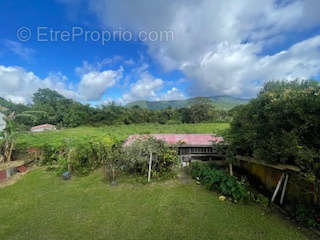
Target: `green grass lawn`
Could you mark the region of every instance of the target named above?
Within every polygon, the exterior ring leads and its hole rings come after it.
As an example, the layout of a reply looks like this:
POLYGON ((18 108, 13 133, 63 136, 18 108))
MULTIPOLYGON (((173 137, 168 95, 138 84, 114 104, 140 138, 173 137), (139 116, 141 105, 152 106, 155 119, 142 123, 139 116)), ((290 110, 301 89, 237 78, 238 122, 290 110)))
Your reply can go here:
POLYGON ((223 135, 230 126, 228 123, 202 123, 198 124, 171 124, 169 125, 153 124, 121 125, 117 126, 91 127, 81 127, 56 131, 40 133, 27 133, 19 135, 17 141, 17 149, 24 149, 30 147, 37 147, 47 143, 54 145, 58 145, 63 144, 63 141, 68 138, 78 141, 87 141, 93 138, 102 138, 111 135, 116 137, 122 140, 126 139, 129 135, 134 134, 166 133, 213 133, 217 135, 223 135))
POLYGON ((29 173, 13 185, 0 190, 0 240, 7 240, 19 239, 46 240, 114 239, 118 240, 133 239, 198 239, 204 239, 243 240, 247 239, 258 240, 280 240, 284 239, 297 240, 308 239, 299 232, 295 226, 275 215, 266 213, 258 206, 254 204, 235 204, 219 201, 217 195, 192 182, 184 184, 179 180, 174 180, 146 185, 126 181, 115 186, 108 185, 102 181, 102 173, 98 171, 88 177, 74 178, 70 181, 64 181, 50 173, 40 169, 29 173))

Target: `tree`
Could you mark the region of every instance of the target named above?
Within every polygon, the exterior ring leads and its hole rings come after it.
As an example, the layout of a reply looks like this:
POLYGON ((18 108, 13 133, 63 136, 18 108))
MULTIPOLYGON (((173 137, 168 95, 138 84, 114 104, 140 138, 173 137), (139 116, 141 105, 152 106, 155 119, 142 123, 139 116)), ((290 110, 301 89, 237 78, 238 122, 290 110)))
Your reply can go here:
POLYGON ((33 126, 48 123, 48 113, 44 111, 25 111, 21 113, 16 115, 16 122, 22 124, 26 126, 33 126))
POLYGON ((32 107, 33 112, 46 112, 46 116, 35 120, 35 124, 49 123, 54 124, 60 124, 65 127, 76 127, 82 124, 87 124, 90 119, 91 107, 88 105, 83 105, 72 100, 66 98, 57 92, 49 89, 40 89, 34 94, 33 99, 34 104, 32 107))
POLYGON ((128 146, 125 147, 124 153, 127 160, 128 170, 139 174, 148 176, 148 180, 150 182, 151 174, 156 175, 162 175, 171 171, 172 167, 177 164, 178 158, 177 151, 170 149, 165 142, 154 138, 150 136, 141 136, 128 146))
POLYGON ((211 120, 213 118, 214 114, 214 107, 212 103, 195 103, 188 108, 184 108, 180 110, 182 117, 182 122, 187 123, 194 123, 207 122, 211 120))
POLYGON ((56 109, 57 102, 66 99, 66 98, 57 92, 47 88, 45 89, 39 89, 33 96, 33 101, 34 105, 41 106, 50 106, 56 109))
POLYGON ((231 118, 226 111, 216 111, 211 101, 206 98, 198 98, 189 102, 194 104, 192 106, 180 109, 170 108, 160 110, 156 109, 152 110, 138 106, 128 107, 119 106, 113 102, 107 106, 93 107, 89 105, 84 105, 71 99, 69 99, 57 92, 49 89, 39 89, 33 96, 33 103, 27 106, 21 105, 17 105, 0 98, 0 109, 10 112, 14 109, 17 114, 16 122, 24 129, 30 128, 32 126, 48 123, 64 127, 76 127, 80 125, 92 124, 97 125, 104 124, 108 125, 121 124, 148 123, 158 123, 162 124, 171 123, 192 123, 220 121, 227 121, 231 118))
POLYGON ((297 80, 292 82, 284 81, 273 81, 266 83, 264 87, 258 95, 256 99, 254 99, 247 105, 239 107, 237 111, 234 115, 230 133, 232 140, 233 147, 237 150, 237 153, 250 155, 267 162, 274 163, 292 164, 298 166, 305 172, 313 173, 316 178, 315 183, 315 201, 320 204, 320 133, 320 86, 318 82, 297 80))

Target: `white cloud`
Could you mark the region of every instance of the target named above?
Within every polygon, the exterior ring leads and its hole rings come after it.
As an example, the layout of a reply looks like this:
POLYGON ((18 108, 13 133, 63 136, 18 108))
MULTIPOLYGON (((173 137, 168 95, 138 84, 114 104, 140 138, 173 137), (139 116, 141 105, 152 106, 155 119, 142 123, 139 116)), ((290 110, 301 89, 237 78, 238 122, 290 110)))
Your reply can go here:
POLYGON ((168 100, 166 101, 173 100, 178 100, 185 99, 184 95, 178 88, 174 87, 166 92, 163 92, 162 89, 165 84, 169 86, 169 82, 166 82, 159 78, 157 78, 150 74, 147 70, 149 65, 145 63, 141 63, 141 65, 131 70, 131 76, 138 79, 136 82, 129 84, 130 77, 126 76, 124 86, 129 86, 129 91, 127 92, 119 99, 116 102, 120 104, 126 104, 135 101, 144 100, 153 101, 168 100))
POLYGON ((86 61, 83 61, 82 66, 78 67, 75 68, 75 72, 79 75, 80 75, 80 76, 88 73, 89 72, 94 71, 98 71, 100 70, 99 67, 93 65, 86 61))
POLYGON ((115 102, 114 100, 108 97, 102 101, 101 105, 109 105, 115 102))
POLYGON ((78 90, 80 95, 83 100, 87 100, 92 101, 100 100, 107 90, 107 89, 112 87, 116 84, 118 80, 122 78, 123 73, 123 69, 122 65, 118 70, 102 70, 107 66, 109 66, 117 62, 122 61, 123 58, 120 56, 115 56, 111 58, 106 58, 99 62, 92 64, 88 63, 87 61, 83 61, 83 66, 75 68, 75 72, 79 75, 81 79, 78 85, 78 90))
POLYGON ((68 90, 67 83, 66 85, 67 79, 62 73, 50 74, 45 79, 41 79, 32 72, 29 72, 24 69, 20 67, 16 67, 12 66, 7 67, 0 64, 0 96, 4 98, 12 101, 16 103, 27 103, 31 102, 33 93, 34 93, 40 88, 49 88, 57 91, 66 96, 76 98, 77 94, 71 90, 68 90))
POLYGON ((33 72, 29 72, 22 68, 10 66, 8 67, 0 65, 0 96, 10 100, 16 103, 30 103, 32 100, 32 95, 40 88, 49 88, 58 92, 68 98, 79 100, 100 100, 107 89, 115 85, 117 80, 122 77, 122 68, 116 71, 111 70, 98 72, 99 71, 92 71, 82 75, 81 79, 77 86, 73 86, 72 84, 68 84, 68 78, 61 73, 50 73, 46 78, 42 79, 34 74, 33 72))
POLYGON ((314 65, 317 60, 319 50, 317 38, 304 41, 305 49, 300 48, 298 44, 286 50, 284 54, 280 52, 270 56, 264 56, 263 51, 266 47, 270 48, 280 41, 284 42, 291 33, 298 34, 320 25, 320 19, 318 12, 320 1, 316 0, 295 0, 291 1, 267 0, 263 1, 249 0, 234 1, 230 0, 223 1, 215 0, 185 0, 181 1, 175 0, 152 1, 138 0, 134 1, 128 0, 91 0, 89 4, 90 9, 95 12, 105 26, 112 27, 121 26, 135 31, 172 30, 175 34, 175 40, 167 42, 147 42, 150 55, 161 63, 166 70, 180 69, 193 83, 190 94, 197 95, 204 94, 209 95, 228 94, 240 96, 253 96, 258 90, 264 81, 274 78, 301 77, 299 76, 310 77, 320 72, 314 65), (310 44, 313 40, 315 45, 310 44))
POLYGON ((47 77, 41 78, 32 72, 28 71, 21 67, 11 66, 4 66, 0 65, 0 96, 10 100, 16 103, 31 103, 33 94, 40 88, 49 88, 58 92, 64 96, 79 101, 92 101, 101 100, 107 89, 113 87, 122 76, 124 70, 121 65, 118 70, 101 70, 106 66, 112 62, 119 61, 121 57, 115 57, 111 58, 105 59, 103 61, 93 64, 84 61, 82 66, 75 69, 81 80, 76 84, 68 81, 68 78, 60 72, 54 73, 49 73, 47 77))
POLYGON ((204 86, 206 88, 199 88, 196 92, 200 95, 221 95, 246 96, 253 97, 259 90, 264 81, 276 79, 289 79, 302 78, 307 79, 319 74, 320 58, 320 35, 294 45, 287 50, 270 56, 259 57, 255 54, 258 50, 257 45, 247 44, 232 45, 225 43, 220 45, 213 51, 204 56, 201 62, 196 64, 184 66, 183 70, 190 79, 193 79, 193 87, 204 86))
POLYGON ((90 72, 83 75, 79 84, 79 94, 86 100, 97 100, 101 99, 101 98, 108 88, 113 87, 116 83, 116 81, 120 79, 122 77, 122 73, 123 69, 121 68, 117 71, 115 71, 111 70, 99 72, 95 71, 90 72))
POLYGON ((129 60, 125 60, 124 63, 125 65, 129 65, 130 66, 135 64, 135 61, 132 59, 127 59, 129 60))
MULTIPOLYGON (((83 61, 82 66, 78 67, 75 68, 75 72, 79 75, 83 75, 93 71, 101 71, 103 68, 108 67, 109 67, 123 61, 123 57, 116 55, 111 58, 104 58, 103 60, 92 64, 87 61, 83 61)), ((124 62, 125 64, 125 61, 124 62)))
POLYGON ((24 59, 25 60, 30 61, 35 51, 33 49, 23 46, 24 45, 20 43, 15 41, 9 40, 4 40, 3 43, 4 46, 10 51, 16 55, 24 59))
POLYGON ((154 78, 150 73, 146 72, 142 72, 140 75, 140 79, 136 82, 131 84, 130 86, 130 90, 128 93, 124 94, 122 98, 119 101, 122 103, 127 103, 139 100, 152 100, 156 98, 157 96, 157 91, 161 90, 163 86, 163 80, 159 78, 154 78))
POLYGON ((155 100, 162 100, 166 101, 175 100, 182 100, 186 98, 184 94, 178 89, 174 87, 173 88, 164 93, 158 98, 155 100))

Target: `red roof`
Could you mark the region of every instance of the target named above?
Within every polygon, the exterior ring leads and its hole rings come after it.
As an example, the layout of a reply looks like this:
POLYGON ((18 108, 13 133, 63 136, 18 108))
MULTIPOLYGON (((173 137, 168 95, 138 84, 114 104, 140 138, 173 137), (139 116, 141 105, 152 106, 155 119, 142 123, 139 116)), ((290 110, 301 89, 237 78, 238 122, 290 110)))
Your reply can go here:
POLYGON ((56 127, 54 125, 48 124, 42 124, 44 125, 35 126, 30 129, 32 130, 39 129, 47 127, 56 127))
POLYGON ((180 143, 183 143, 184 145, 195 146, 210 146, 214 143, 217 143, 225 141, 222 137, 218 137, 214 135, 208 134, 151 134, 149 135, 131 135, 127 140, 124 145, 130 145, 135 140, 140 137, 146 137, 151 136, 157 139, 165 141, 168 144, 172 145, 180 143))
POLYGON ((29 148, 28 150, 27 148, 27 153, 35 153, 40 152, 40 150, 35 148, 29 148))

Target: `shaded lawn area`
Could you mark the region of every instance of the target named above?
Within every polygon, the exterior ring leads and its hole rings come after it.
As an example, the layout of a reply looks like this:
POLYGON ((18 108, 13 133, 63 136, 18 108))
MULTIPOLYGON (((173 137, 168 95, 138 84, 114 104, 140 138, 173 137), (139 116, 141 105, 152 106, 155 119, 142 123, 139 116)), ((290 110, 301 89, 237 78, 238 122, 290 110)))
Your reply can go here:
POLYGON ((41 169, 27 174, 14 185, 0 189, 0 239, 6 240, 15 239, 44 239, 48 240, 53 239, 59 240, 68 239, 165 239, 221 239, 225 240, 236 239, 278 239, 303 240, 307 238, 288 222, 275 215, 267 214, 256 205, 237 205, 227 202, 220 202, 217 195, 193 183, 183 184, 179 180, 175 180, 147 185, 126 182, 115 186, 110 186, 102 182, 102 173, 98 171, 87 177, 75 178, 67 182, 41 169))

